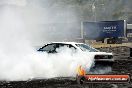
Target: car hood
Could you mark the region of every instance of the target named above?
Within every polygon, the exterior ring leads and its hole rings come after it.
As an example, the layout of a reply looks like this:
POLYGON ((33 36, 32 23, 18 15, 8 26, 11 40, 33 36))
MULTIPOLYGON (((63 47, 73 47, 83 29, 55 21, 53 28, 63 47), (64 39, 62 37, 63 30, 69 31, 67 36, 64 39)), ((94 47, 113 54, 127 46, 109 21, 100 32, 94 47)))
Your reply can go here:
POLYGON ((89 54, 100 55, 114 55, 112 53, 102 52, 88 52, 89 54))

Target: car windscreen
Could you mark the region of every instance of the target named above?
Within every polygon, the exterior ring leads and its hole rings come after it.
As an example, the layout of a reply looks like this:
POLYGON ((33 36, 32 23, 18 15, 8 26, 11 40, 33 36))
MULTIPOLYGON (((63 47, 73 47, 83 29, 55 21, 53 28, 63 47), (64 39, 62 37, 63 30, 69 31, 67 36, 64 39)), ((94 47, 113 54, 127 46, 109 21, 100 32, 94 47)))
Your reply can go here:
POLYGON ((77 46, 83 51, 94 52, 98 52, 100 51, 92 47, 85 44, 76 44, 76 46, 77 46))

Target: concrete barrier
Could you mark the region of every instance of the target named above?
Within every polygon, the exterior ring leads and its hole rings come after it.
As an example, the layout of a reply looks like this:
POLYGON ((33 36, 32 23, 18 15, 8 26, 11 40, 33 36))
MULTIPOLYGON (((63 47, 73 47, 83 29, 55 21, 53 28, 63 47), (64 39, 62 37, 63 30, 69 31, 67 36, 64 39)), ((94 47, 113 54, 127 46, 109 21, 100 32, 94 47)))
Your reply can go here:
POLYGON ((90 45, 95 48, 108 47, 117 47, 124 46, 131 47, 132 45, 132 43, 128 43, 116 44, 111 44, 99 43, 95 43, 90 45))

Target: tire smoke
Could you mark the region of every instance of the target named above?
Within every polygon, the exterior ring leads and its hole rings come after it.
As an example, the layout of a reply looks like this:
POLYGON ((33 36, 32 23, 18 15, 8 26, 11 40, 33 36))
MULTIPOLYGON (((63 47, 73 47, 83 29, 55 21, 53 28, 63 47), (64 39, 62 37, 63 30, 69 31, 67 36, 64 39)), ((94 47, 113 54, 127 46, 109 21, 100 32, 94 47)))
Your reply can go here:
MULTIPOLYGON (((29 79, 41 77, 44 78, 61 77, 74 76, 76 75, 76 68, 80 65, 84 65, 88 67, 89 69, 93 62, 92 55, 88 55, 87 53, 81 53, 79 52, 73 53, 71 49, 64 48, 57 51, 60 53, 54 54, 50 54, 42 52, 37 52, 37 50, 33 47, 32 42, 29 37, 29 34, 32 34, 32 30, 28 30, 26 25, 23 19, 20 11, 18 11, 18 8, 15 8, 11 6, 3 6, 0 10, 0 35, 0 80, 14 81, 15 80, 27 80, 29 79)), ((44 39, 49 39, 45 37, 44 37, 44 39)))

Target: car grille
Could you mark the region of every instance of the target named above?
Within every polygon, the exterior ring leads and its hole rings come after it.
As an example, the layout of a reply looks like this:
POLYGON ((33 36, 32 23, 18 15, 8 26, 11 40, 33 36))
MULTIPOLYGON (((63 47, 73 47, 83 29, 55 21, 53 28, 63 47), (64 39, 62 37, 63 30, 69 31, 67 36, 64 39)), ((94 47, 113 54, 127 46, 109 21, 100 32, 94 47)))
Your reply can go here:
POLYGON ((93 58, 98 59, 112 59, 114 57, 111 55, 95 55, 95 57, 93 58))

